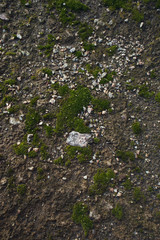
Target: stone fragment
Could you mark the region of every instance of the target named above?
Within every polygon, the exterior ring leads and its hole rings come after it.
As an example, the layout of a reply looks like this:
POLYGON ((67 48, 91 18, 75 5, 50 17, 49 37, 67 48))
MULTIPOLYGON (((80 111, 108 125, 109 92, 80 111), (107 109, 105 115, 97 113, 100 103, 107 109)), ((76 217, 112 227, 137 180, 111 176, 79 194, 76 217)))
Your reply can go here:
POLYGON ((83 178, 86 180, 88 180, 86 179, 88 178, 86 174, 83 178))
POLYGON ((8 21, 9 19, 5 13, 0 13, 0 19, 3 20, 8 21))
POLYGON ((20 121, 13 117, 10 117, 9 122, 9 123, 13 125, 17 125, 20 124, 20 121))
POLYGON ((86 147, 88 143, 90 138, 91 138, 91 134, 82 134, 78 132, 74 131, 73 131, 71 132, 70 132, 68 137, 66 143, 72 146, 86 147))
POLYGON ((27 137, 27 143, 30 143, 31 142, 33 138, 33 134, 28 134, 27 137))

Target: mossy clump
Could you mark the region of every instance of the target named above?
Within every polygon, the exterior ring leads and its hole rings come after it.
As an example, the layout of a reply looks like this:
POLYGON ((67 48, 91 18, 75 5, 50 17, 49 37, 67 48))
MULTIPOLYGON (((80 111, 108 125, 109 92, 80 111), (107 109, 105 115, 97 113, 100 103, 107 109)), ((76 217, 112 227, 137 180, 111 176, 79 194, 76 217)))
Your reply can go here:
POLYGON ((85 42, 83 44, 83 48, 87 51, 91 51, 95 49, 95 45, 91 43, 85 42))
POLYGON ((95 77, 93 78, 97 78, 99 73, 101 72, 101 69, 97 66, 91 66, 90 64, 86 64, 86 70, 91 74, 95 77))
POLYGON ((62 165, 62 167, 65 163, 65 159, 64 159, 61 157, 58 158, 54 160, 54 164, 58 165, 62 165))
POLYGON ((37 125, 39 122, 41 118, 38 112, 33 108, 29 108, 29 109, 26 115, 25 126, 26 131, 32 133, 30 132, 35 132, 36 130, 37 125))
POLYGON ((139 122, 134 122, 132 125, 132 129, 135 134, 139 134, 143 131, 142 130, 141 126, 139 122))
POLYGON ((124 181, 123 185, 126 191, 127 190, 131 190, 132 186, 132 185, 131 181, 128 177, 125 182, 124 181))
POLYGON ((18 185, 17 189, 17 193, 22 196, 24 196, 25 195, 27 190, 27 186, 25 184, 22 184, 18 185))
POLYGON ((107 169, 107 171, 106 171, 102 169, 98 169, 96 174, 94 176, 94 184, 90 187, 89 192, 91 195, 94 194, 103 194, 106 190, 111 180, 114 179, 115 175, 112 169, 107 169))
POLYGON ((79 29, 78 33, 80 38, 83 40, 81 41, 86 41, 89 37, 89 35, 90 37, 93 31, 93 28, 89 25, 86 23, 81 23, 79 29))
POLYGON ((88 88, 82 87, 80 87, 76 90, 74 90, 70 92, 70 96, 64 101, 60 109, 60 111, 57 115, 57 119, 55 131, 57 133, 62 132, 66 127, 72 129, 74 129, 74 121, 75 121, 77 116, 83 109, 83 107, 86 107, 89 103, 91 99, 91 94, 88 88))
POLYGON ((43 168, 39 167, 37 169, 37 181, 39 181, 45 178, 44 172, 43 168))
POLYGON ((28 154, 28 150, 29 146, 26 142, 21 142, 19 145, 15 144, 14 143, 13 148, 16 154, 19 155, 27 155, 28 154))
POLYGON ((110 103, 108 99, 98 98, 93 98, 92 101, 93 107, 95 111, 101 112, 102 111, 110 108, 110 103))
POLYGON ((47 113, 43 115, 43 119, 46 120, 51 120, 55 118, 55 113, 49 112, 51 113, 47 113))
POLYGON ((159 102, 160 104, 160 92, 158 92, 155 96, 155 101, 159 102))
POLYGON ((53 35, 51 34, 49 34, 47 39, 47 43, 44 45, 38 45, 38 49, 44 51, 44 54, 48 57, 50 57, 52 53, 54 45, 55 45, 55 39, 53 35))
POLYGON ((116 52, 118 47, 117 45, 114 45, 106 49, 106 51, 109 56, 113 56, 116 52))
POLYGON ((52 127, 48 125, 44 125, 45 133, 46 131, 46 136, 49 138, 53 135, 54 131, 53 132, 53 127, 52 127))
POLYGON ((73 126, 74 130, 80 133, 90 133, 91 131, 89 127, 85 125, 84 120, 79 118, 75 118, 74 121, 73 126))
POLYGON ((40 97, 41 96, 37 95, 31 99, 30 102, 30 106, 33 107, 37 105, 37 101, 38 101, 40 97))
POLYGON ((59 92, 57 93, 61 96, 64 96, 68 94, 69 94, 70 90, 70 89, 67 84, 61 85, 57 82, 51 86, 53 87, 53 88, 59 92))
POLYGON ((141 201, 144 200, 144 195, 140 187, 135 187, 133 192, 133 196, 134 200, 136 203, 141 201))
POLYGON ((119 157, 122 161, 126 162, 130 161, 134 161, 135 159, 135 154, 134 153, 130 151, 126 151, 118 150, 116 153, 116 157, 119 157))
POLYGON ((114 10, 115 9, 117 9, 124 8, 127 2, 130 2, 127 0, 103 0, 104 4, 114 10))
POLYGON ((139 96, 149 99, 150 98, 154 95, 154 92, 150 91, 152 92, 150 92, 148 87, 146 85, 143 85, 139 86, 139 96))
POLYGON ((66 160, 70 160, 71 161, 75 159, 79 159, 77 160, 81 163, 84 163, 90 160, 92 156, 92 151, 90 147, 82 147, 84 148, 80 147, 72 146, 67 146, 65 149, 66 154, 65 156, 66 160))
POLYGON ((16 101, 16 98, 13 96, 9 95, 5 95, 1 101, 0 103, 0 107, 4 107, 6 103, 12 103, 16 101))
POLYGON ((81 51, 75 51, 74 54, 77 58, 79 58, 83 57, 83 55, 81 51))
POLYGON ((105 84, 113 81, 113 77, 117 74, 115 73, 117 72, 113 71, 106 70, 107 74, 107 75, 100 80, 100 84, 105 84))
POLYGON ((135 7, 132 11, 132 19, 139 23, 140 21, 141 23, 144 19, 144 14, 137 9, 135 7))
POLYGON ((49 75, 47 76, 52 76, 52 70, 46 67, 47 68, 43 68, 42 71, 43 73, 49 75))
POLYGON ((48 146, 43 143, 42 144, 40 148, 40 153, 43 160, 46 160, 49 156, 48 150, 48 146))
POLYGON ((119 204, 118 204, 112 209, 112 213, 118 220, 122 220, 123 216, 124 215, 122 206, 119 204))
POLYGON ((73 208, 73 212, 72 217, 73 221, 77 224, 81 224, 82 227, 84 231, 85 236, 87 236, 89 231, 89 230, 93 228, 93 224, 91 220, 88 215, 88 206, 81 202, 77 202, 74 206, 73 208))

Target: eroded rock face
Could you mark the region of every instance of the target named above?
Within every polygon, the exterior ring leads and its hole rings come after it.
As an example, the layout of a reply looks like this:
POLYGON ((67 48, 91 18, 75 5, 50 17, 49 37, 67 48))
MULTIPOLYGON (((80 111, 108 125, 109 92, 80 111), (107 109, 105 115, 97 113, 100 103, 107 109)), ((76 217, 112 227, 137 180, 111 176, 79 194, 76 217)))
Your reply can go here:
POLYGON ((86 147, 90 138, 91 138, 91 134, 82 134, 78 132, 74 131, 70 132, 68 137, 66 143, 72 146, 86 147))

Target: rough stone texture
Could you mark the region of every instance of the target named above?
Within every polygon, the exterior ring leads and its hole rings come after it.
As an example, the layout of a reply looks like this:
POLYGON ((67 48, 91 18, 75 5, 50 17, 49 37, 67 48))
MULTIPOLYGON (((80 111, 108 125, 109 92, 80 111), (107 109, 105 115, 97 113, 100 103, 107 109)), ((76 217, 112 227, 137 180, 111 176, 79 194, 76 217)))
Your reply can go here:
POLYGON ((71 133, 70 131, 68 138, 67 137, 66 143, 72 146, 86 147, 90 138, 91 138, 91 135, 89 134, 82 134, 78 132, 72 131, 71 133))

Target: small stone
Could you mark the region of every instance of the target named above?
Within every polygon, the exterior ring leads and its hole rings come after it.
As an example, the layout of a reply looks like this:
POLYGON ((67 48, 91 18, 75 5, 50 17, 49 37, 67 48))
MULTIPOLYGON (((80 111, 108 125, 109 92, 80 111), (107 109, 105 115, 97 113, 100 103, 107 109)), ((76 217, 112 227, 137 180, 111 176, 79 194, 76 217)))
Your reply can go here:
POLYGON ((71 48, 70 51, 72 53, 74 53, 76 49, 75 48, 71 48))
POLYGON ((51 98, 53 99, 50 99, 49 103, 54 104, 55 103, 55 99, 51 98))
POLYGON ((86 174, 83 178, 86 180, 88 180, 86 179, 88 178, 86 174))
POLYGON ((110 91, 108 94, 109 98, 113 98, 113 95, 110 91))
POLYGON ((27 137, 27 143, 30 143, 33 139, 33 134, 28 134, 27 137))
POLYGON ((119 191, 117 194, 117 197, 121 197, 122 195, 121 191, 120 193, 119 191))
POLYGON ((70 132, 68 137, 66 143, 72 146, 86 147, 90 138, 91 138, 91 135, 89 134, 82 134, 78 132, 74 131, 73 131, 71 132, 70 132))
POLYGON ((13 125, 17 125, 20 124, 20 121, 13 117, 10 117, 9 123, 13 125))
POLYGON ((6 179, 5 177, 1 179, 0 183, 3 185, 5 185, 7 182, 7 177, 6 179))
POLYGON ((63 177, 62 180, 64 180, 64 181, 68 179, 65 177, 63 177))
POLYGON ((141 22, 140 24, 140 28, 142 28, 144 24, 144 22, 141 22))
POLYGON ((18 39, 22 39, 22 35, 20 33, 16 33, 18 34, 16 35, 18 39))
POLYGON ((39 148, 33 148, 33 151, 38 152, 39 150, 39 148))
POLYGON ((29 169, 27 170, 33 171, 34 169, 34 167, 32 166, 27 168, 29 169))
POLYGON ((0 15, 0 19, 3 20, 8 21, 9 19, 5 13, 1 13, 0 15))

